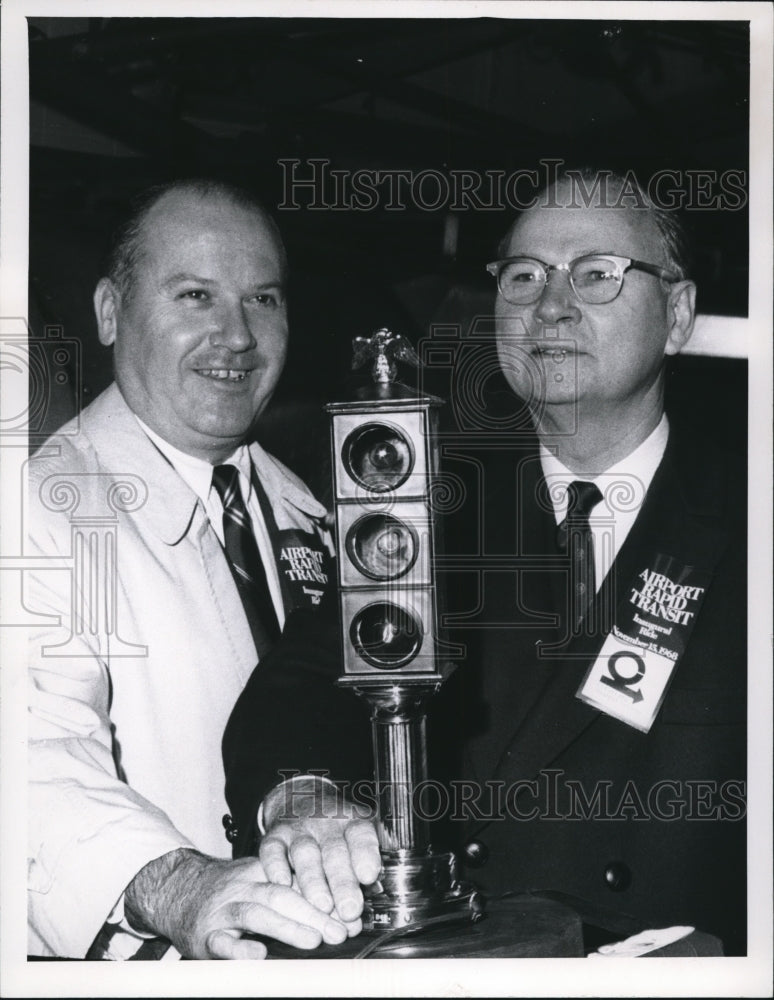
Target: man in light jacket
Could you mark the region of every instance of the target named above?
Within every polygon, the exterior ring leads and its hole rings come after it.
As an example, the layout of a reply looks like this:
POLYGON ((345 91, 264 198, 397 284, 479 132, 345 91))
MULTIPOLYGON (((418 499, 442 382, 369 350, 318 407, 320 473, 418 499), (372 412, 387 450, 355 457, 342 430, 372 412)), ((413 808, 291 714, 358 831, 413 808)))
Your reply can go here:
POLYGON ((232 861, 221 821, 226 811, 219 747, 227 716, 256 663, 275 641, 291 609, 319 604, 328 583, 328 541, 322 523, 325 510, 286 468, 249 439, 255 421, 272 395, 286 355, 285 251, 273 221, 249 195, 222 183, 190 180, 146 194, 116 238, 106 277, 99 282, 94 298, 100 341, 114 347, 116 382, 42 447, 29 464, 29 536, 31 551, 47 568, 29 574, 28 607, 50 621, 31 636, 28 929, 30 954, 43 956, 128 958, 161 937, 187 957, 263 958, 266 946, 240 933, 267 934, 305 948, 342 940, 360 927, 323 914, 290 888, 268 884, 258 860, 232 861))

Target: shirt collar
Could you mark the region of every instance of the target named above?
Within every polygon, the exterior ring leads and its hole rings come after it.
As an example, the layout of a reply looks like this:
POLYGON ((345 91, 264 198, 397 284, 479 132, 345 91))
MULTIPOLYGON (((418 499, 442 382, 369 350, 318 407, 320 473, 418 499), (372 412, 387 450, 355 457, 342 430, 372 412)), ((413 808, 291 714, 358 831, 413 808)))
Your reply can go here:
MULTIPOLYGON (((547 481, 564 485, 579 479, 594 482, 604 474, 607 480, 619 474, 637 477, 647 491, 664 454, 669 434, 669 424, 665 412, 659 423, 643 442, 634 451, 607 469, 601 470, 593 476, 579 476, 571 471, 540 442, 540 457, 543 476, 547 481)), ((557 520, 561 520, 564 516, 566 505, 566 495, 563 489, 560 503, 552 492, 557 520)))
MULTIPOLYGON (((212 486, 213 465, 205 460, 180 451, 152 430, 135 414, 135 418, 143 430, 184 481, 206 506, 212 486)), ((236 450, 219 464, 230 464, 236 466, 240 475, 240 485, 245 503, 249 501, 250 491, 252 487, 250 453, 245 445, 239 445, 236 450)))

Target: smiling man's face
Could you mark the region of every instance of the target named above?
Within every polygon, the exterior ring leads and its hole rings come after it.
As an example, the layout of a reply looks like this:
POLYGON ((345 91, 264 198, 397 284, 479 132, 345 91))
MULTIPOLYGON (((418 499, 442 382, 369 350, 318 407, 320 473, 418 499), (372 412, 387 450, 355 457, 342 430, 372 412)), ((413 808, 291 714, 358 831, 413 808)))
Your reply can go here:
MULTIPOLYGON (((498 348, 502 368, 513 390, 535 410, 558 410, 569 405, 584 413, 627 423, 649 408, 660 409, 665 356, 676 353, 690 334, 692 307, 682 295, 691 282, 679 282, 667 287, 660 279, 638 270, 627 271, 619 297, 605 304, 585 304, 574 292, 565 271, 551 271, 541 297, 527 305, 512 305, 498 295, 496 305, 498 348)), ((561 185, 554 193, 560 207, 541 207, 526 211, 514 227, 504 256, 526 255, 554 265, 567 263, 587 253, 610 253, 668 267, 657 224, 648 212, 637 209, 570 206, 561 185)))
POLYGON ((115 345, 116 380, 131 409, 154 431, 179 450, 217 464, 246 438, 257 416, 268 403, 284 365, 288 340, 283 252, 274 230, 258 211, 238 205, 222 195, 202 195, 183 189, 167 193, 151 209, 143 223, 142 249, 128 294, 121 295, 106 278, 99 283, 95 299, 101 342, 115 345))

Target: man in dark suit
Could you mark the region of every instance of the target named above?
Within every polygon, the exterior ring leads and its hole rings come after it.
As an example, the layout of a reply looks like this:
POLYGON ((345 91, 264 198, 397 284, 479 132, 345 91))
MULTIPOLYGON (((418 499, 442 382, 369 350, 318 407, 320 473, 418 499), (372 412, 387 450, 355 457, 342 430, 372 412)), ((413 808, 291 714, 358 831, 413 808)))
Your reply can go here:
MULTIPOLYGON (((743 951, 745 935, 745 735, 746 675, 745 468, 691 430, 664 415, 664 363, 692 334, 695 288, 686 276, 683 246, 672 216, 654 209, 615 207, 622 188, 614 182, 589 208, 579 208, 569 179, 553 190, 552 207, 537 207, 520 217, 501 247, 503 260, 490 267, 498 279, 497 322, 499 355, 506 379, 531 410, 539 445, 504 449, 502 440, 481 451, 482 527, 479 616, 467 622, 481 639, 468 671, 458 671, 457 685, 478 688, 487 720, 465 744, 465 773, 483 785, 503 781, 505 801, 494 805, 483 795, 472 835, 490 857, 476 877, 482 886, 561 891, 592 907, 629 915, 650 925, 691 924, 721 936, 728 954, 743 951), (572 484, 598 486, 586 513, 567 511, 572 484), (499 572, 487 571, 487 554, 499 556, 499 572), (510 570, 502 571, 502 556, 513 556, 510 570), (583 556, 596 572, 583 572, 583 556)), ((471 718, 469 689, 462 704, 471 718)), ((445 699, 460 698, 451 685, 445 699)))
POLYGON ((594 924, 614 929, 689 924, 720 936, 727 954, 743 953, 745 914, 745 565, 743 471, 672 425, 667 448, 635 522, 586 617, 597 620, 573 630, 567 590, 572 577, 558 542, 555 516, 532 501, 545 482, 539 460, 528 450, 487 455, 481 466, 487 500, 482 525, 481 611, 470 624, 467 662, 454 674, 431 711, 430 747, 443 767, 445 745, 462 745, 457 801, 461 801, 463 783, 475 789, 457 818, 466 821, 467 854, 488 861, 471 875, 484 890, 560 891, 594 924), (637 707, 639 663, 631 657, 602 656, 611 621, 635 637, 654 622, 675 630, 675 624, 638 609, 641 575, 667 554, 686 576, 700 572, 707 583, 695 624, 648 733, 578 698, 591 665, 603 662, 613 699, 637 707), (518 503, 523 519, 506 516, 518 503), (487 571, 487 553, 499 556, 487 571))
MULTIPOLYGON (((671 424, 664 413, 664 363, 688 342, 694 322, 695 286, 688 277, 682 238, 673 218, 609 175, 564 176, 515 221, 489 271, 497 278, 496 324, 499 359, 509 385, 528 407, 536 436, 475 446, 476 483, 468 498, 482 497, 480 509, 465 508, 465 522, 475 528, 475 594, 464 608, 468 657, 431 710, 431 749, 463 795, 452 818, 467 821, 468 857, 489 860, 474 874, 481 887, 495 891, 553 891, 571 899, 592 923, 617 929, 689 924, 720 936, 729 955, 745 952, 745 924, 745 472, 692 430, 671 424)), ((285 822, 275 813, 260 851, 268 874, 288 882, 293 845, 308 834, 308 821, 285 822)), ((302 885, 343 880, 347 854, 340 839, 334 866, 315 850, 294 866, 302 885)), ((365 863, 363 854, 349 842, 354 871, 365 863)), ((328 766, 324 750, 316 766, 328 766)))

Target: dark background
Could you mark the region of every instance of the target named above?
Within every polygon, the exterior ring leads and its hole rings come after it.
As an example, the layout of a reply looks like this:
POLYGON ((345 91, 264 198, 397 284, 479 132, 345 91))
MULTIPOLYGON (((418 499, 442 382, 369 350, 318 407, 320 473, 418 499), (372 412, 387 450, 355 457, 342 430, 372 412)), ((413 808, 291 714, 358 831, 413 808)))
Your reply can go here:
MULTIPOLYGON (((285 375, 259 432, 265 442, 314 483, 319 474, 319 436, 325 432, 321 404, 340 395, 348 378, 351 339, 385 325, 417 342, 438 321, 468 326, 473 316, 490 309, 493 289, 483 268, 513 217, 513 210, 402 210, 276 210, 284 201, 282 160, 324 158, 332 169, 532 170, 544 159, 632 169, 645 181, 658 170, 748 172, 749 32, 747 22, 463 19, 272 19, 33 18, 29 20, 31 121, 30 178, 30 323, 51 388, 33 426, 33 445, 101 391, 111 380, 110 353, 99 346, 90 304, 106 233, 133 193, 147 185, 182 175, 215 174, 255 189, 278 219, 291 257, 291 351, 285 375), (54 358, 52 340, 79 341, 54 358), (449 225, 458 227, 450 245, 449 225)), ((700 312, 732 316, 747 315, 748 212, 741 210, 694 210, 684 213, 694 233, 700 312)), ((732 446, 744 449, 746 430, 746 361, 682 357, 669 372, 671 402, 706 421, 732 446)), ((497 406, 508 398, 494 376, 485 387, 497 406)))

